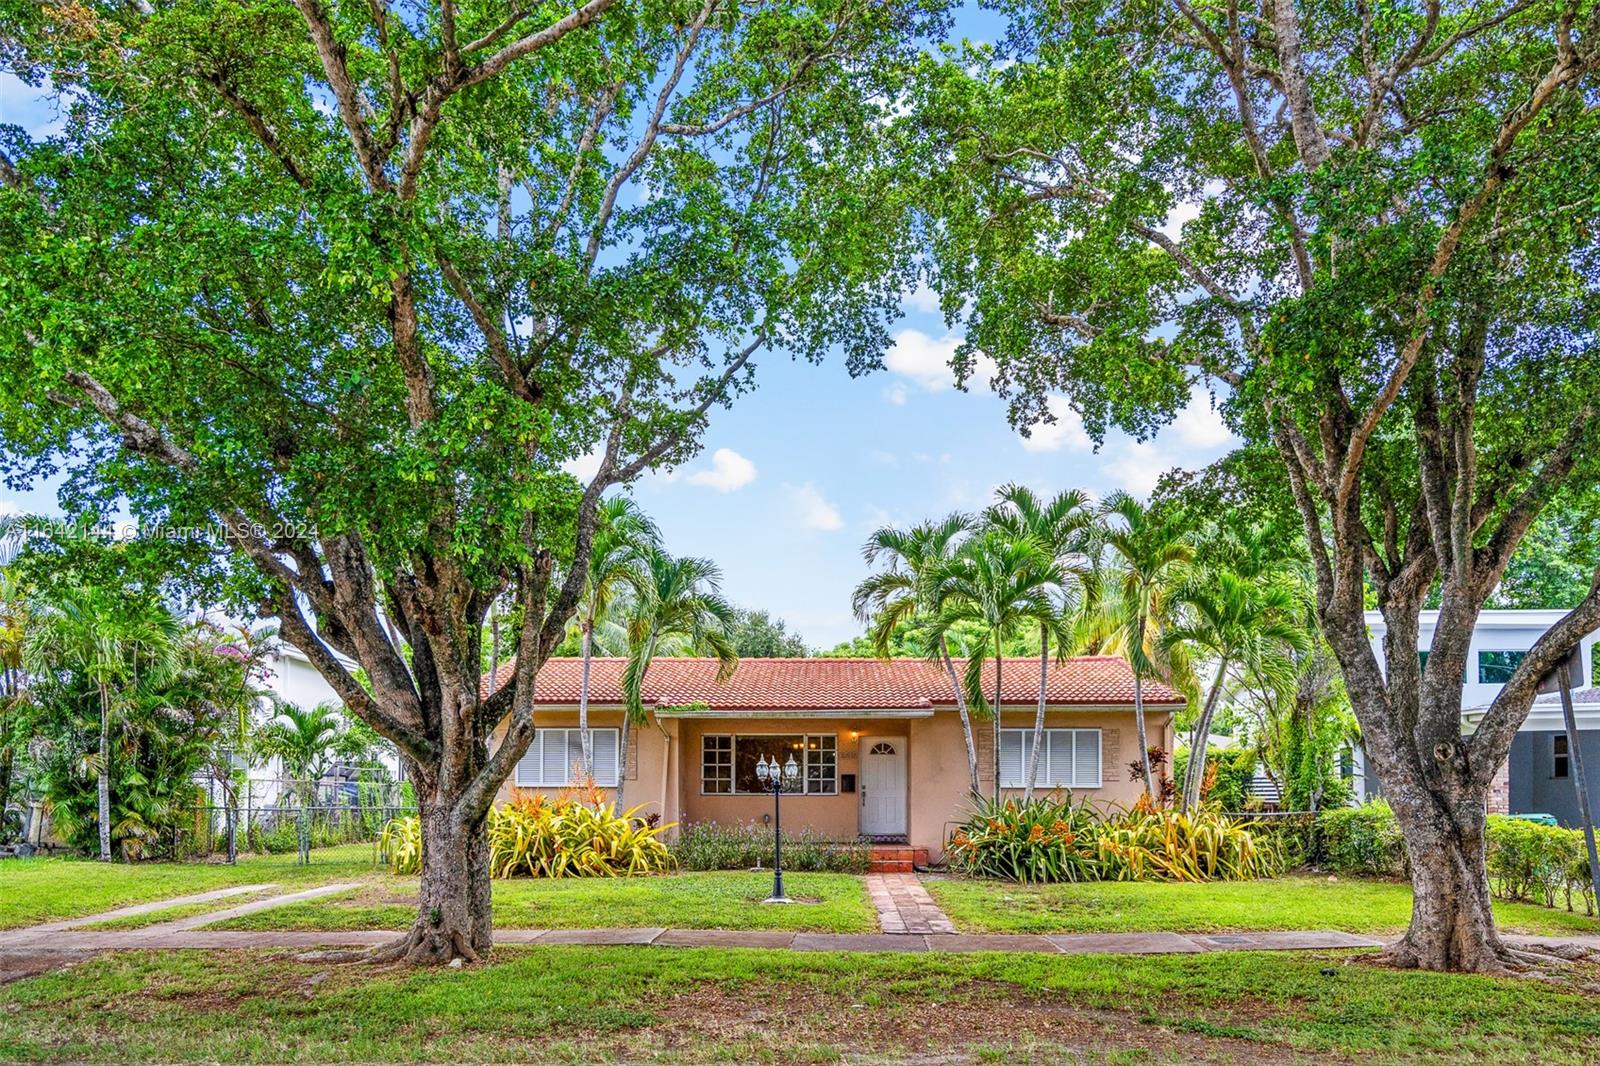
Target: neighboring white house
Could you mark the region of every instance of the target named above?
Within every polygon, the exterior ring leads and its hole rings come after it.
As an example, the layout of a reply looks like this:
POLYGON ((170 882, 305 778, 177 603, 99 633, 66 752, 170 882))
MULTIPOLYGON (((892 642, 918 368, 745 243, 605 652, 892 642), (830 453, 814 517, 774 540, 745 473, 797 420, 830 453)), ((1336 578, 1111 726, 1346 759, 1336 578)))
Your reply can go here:
MULTIPOLYGON (((1480 615, 1469 649, 1463 688, 1463 730, 1470 733, 1525 654, 1546 631, 1568 613, 1564 608, 1529 610, 1484 610, 1480 615)), ((1537 759, 1536 754, 1566 744, 1554 735, 1560 730, 1559 707, 1552 697, 1542 697, 1521 728, 1510 759, 1497 780, 1490 806, 1513 813, 1553 813, 1563 816, 1546 788, 1533 786, 1531 774, 1560 779, 1561 760, 1537 759)), ((1354 782, 1358 799, 1378 793, 1376 780, 1368 775, 1360 750, 1354 752, 1354 782)), ((1423 611, 1419 619, 1418 653, 1425 659, 1433 640, 1438 611, 1423 611)), ((1384 664, 1383 644, 1386 628, 1381 612, 1369 611, 1366 615, 1371 641, 1380 664, 1384 664)), ((1594 677, 1595 647, 1600 635, 1592 634, 1579 641, 1583 679, 1594 677)), ((1587 763, 1600 763, 1600 732, 1592 740, 1585 734, 1584 752, 1587 763), (1590 755, 1592 742, 1597 749, 1590 755)), ((1600 766, 1590 765, 1585 770, 1600 772, 1600 766)), ((1564 794, 1568 785, 1555 786, 1564 794)), ((1580 722, 1583 732, 1591 727, 1580 722)))

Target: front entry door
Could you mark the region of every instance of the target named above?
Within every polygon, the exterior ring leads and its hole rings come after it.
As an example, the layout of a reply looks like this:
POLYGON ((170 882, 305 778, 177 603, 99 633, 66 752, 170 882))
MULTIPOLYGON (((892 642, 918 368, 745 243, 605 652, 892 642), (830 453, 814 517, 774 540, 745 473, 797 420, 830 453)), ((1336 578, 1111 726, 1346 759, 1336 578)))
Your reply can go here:
POLYGON ((906 740, 902 738, 878 738, 868 737, 861 740, 860 830, 863 835, 872 836, 904 835, 907 830, 907 813, 906 740))

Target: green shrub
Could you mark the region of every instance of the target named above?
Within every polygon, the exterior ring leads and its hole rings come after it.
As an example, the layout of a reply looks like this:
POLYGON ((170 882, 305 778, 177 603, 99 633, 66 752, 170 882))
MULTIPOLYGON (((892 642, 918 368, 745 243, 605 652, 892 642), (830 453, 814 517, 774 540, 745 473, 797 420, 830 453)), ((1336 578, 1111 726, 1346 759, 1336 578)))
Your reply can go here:
POLYGON ((1502 898, 1535 902, 1554 908, 1559 897, 1569 911, 1574 909, 1574 892, 1584 902, 1586 913, 1594 913, 1594 902, 1585 842, 1581 831, 1545 825, 1511 817, 1495 815, 1487 819, 1486 863, 1492 891, 1502 898))
MULTIPOLYGON (((670 848, 679 868, 695 871, 724 870, 747 870, 757 867, 772 868, 774 854, 772 829, 756 823, 722 823, 709 821, 684 825, 670 848)), ((836 841, 804 828, 798 833, 784 832, 782 846, 785 869, 801 872, 825 872, 864 873, 869 866, 871 846, 866 840, 836 841)))
MULTIPOLYGON (((1487 818, 1485 862, 1491 890, 1496 897, 1555 906, 1561 901, 1571 911, 1582 900, 1587 914, 1596 912, 1585 845, 1581 831, 1539 824, 1514 817, 1492 815, 1487 818)), ((1326 811, 1317 817, 1317 864, 1332 871, 1360 875, 1404 876, 1407 868, 1404 844, 1392 809, 1380 799, 1363 806, 1326 811)))
POLYGON ((952 835, 945 857, 951 868, 971 875, 1034 883, 1104 880, 1147 881, 1245 880, 1272 875, 1281 866, 1278 851, 1257 838, 1250 827, 1209 807, 1187 814, 1141 805, 1132 810, 1103 816, 1084 803, 1074 803, 1070 798, 1036 798, 1028 802, 980 800, 970 818, 952 835))
POLYGON ((1361 806, 1331 809, 1320 814, 1317 818, 1313 859, 1320 865, 1337 872, 1367 876, 1404 877, 1407 869, 1403 839, 1391 808, 1380 798, 1361 806))
MULTIPOLYGON (((1206 763, 1206 773, 1210 786, 1203 788, 1202 802, 1228 812, 1245 811, 1249 798, 1248 787, 1258 761, 1256 750, 1247 748, 1209 748, 1206 763)), ((1189 753, 1187 749, 1182 749, 1174 756, 1173 773, 1174 779, 1181 783, 1185 778, 1189 753)))

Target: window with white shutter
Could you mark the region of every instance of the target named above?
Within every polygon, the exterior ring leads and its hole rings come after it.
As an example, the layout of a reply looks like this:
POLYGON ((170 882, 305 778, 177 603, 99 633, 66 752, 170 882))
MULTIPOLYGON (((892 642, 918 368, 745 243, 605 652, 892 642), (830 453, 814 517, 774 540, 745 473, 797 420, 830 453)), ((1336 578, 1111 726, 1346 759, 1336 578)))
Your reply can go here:
MULTIPOLYGON (((1045 729, 1035 786, 1042 789, 1060 788, 1077 789, 1101 787, 1101 731, 1097 729, 1045 729)), ((1026 788, 1028 762, 1033 744, 1033 731, 1029 729, 1007 729, 1001 731, 1001 787, 1026 788)))
MULTIPOLYGON (((582 737, 580 729, 536 729, 534 739, 515 770, 515 784, 520 787, 564 787, 576 784, 581 773, 582 759, 582 737)), ((590 729, 591 735, 595 783, 603 787, 615 787, 618 781, 619 729, 590 729)))

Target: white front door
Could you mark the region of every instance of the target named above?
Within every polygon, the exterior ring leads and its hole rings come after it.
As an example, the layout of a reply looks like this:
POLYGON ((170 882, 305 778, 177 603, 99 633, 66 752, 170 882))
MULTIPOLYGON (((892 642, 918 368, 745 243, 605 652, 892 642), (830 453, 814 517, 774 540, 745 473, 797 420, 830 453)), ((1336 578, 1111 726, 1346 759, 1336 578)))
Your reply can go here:
POLYGON ((860 830, 863 835, 874 836, 904 835, 907 830, 906 738, 880 738, 866 737, 860 741, 860 830))

